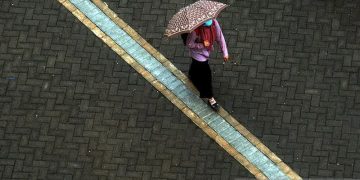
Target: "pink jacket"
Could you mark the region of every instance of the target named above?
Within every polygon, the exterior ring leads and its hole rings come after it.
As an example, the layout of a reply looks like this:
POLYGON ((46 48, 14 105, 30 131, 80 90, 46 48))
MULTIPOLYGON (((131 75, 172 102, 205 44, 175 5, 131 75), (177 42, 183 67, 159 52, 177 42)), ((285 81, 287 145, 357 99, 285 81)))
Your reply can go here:
MULTIPOLYGON (((197 36, 195 31, 192 31, 187 38, 186 46, 190 49, 190 56, 196 60, 202 62, 206 61, 209 57, 210 55, 210 51, 215 50, 214 49, 212 46, 211 50, 209 50, 206 48, 205 48, 203 43, 199 43, 196 41, 199 37, 197 36)), ((216 41, 220 47, 224 57, 227 56, 228 56, 228 52, 226 42, 223 35, 222 31, 218 22, 216 21, 218 20, 213 19, 215 24, 217 34, 216 41)))

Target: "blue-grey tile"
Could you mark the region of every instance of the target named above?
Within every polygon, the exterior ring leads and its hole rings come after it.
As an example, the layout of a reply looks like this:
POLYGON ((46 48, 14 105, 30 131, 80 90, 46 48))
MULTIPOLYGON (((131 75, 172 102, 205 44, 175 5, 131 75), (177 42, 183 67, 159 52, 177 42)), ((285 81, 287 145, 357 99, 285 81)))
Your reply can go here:
POLYGON ((102 13, 98 13, 97 16, 99 16, 99 18, 95 18, 93 22, 94 23, 99 27, 101 28, 105 26, 103 25, 106 25, 106 23, 110 23, 113 22, 108 16, 101 11, 100 12, 102 13))
POLYGON ((192 93, 188 88, 185 88, 184 90, 179 93, 179 98, 185 98, 189 97, 192 93))
POLYGON ((232 124, 227 123, 227 125, 224 125, 221 129, 220 128, 218 133, 222 135, 223 136, 228 135, 229 132, 233 131, 233 129, 231 125, 232 124))
POLYGON ((279 170, 270 159, 267 159, 266 162, 262 163, 258 163, 258 167, 259 169, 267 171, 266 172, 266 174, 276 174, 278 171, 279 170))
POLYGON ((84 15, 90 19, 91 19, 91 16, 89 12, 90 12, 97 9, 98 8, 89 5, 83 4, 73 4, 82 12, 83 12, 84 15))
POLYGON ((246 142, 247 140, 242 136, 237 137, 239 138, 235 138, 237 139, 233 141, 231 145, 235 148, 237 148, 239 146, 244 146, 251 145, 250 143, 246 142))
MULTIPOLYGON (((204 118, 202 119, 208 124, 209 124, 214 121, 221 121, 222 117, 217 114, 213 114, 209 116, 207 116, 204 118)), ((206 104, 206 106, 210 111, 210 109, 206 104)))
POLYGON ((130 42, 133 43, 135 43, 131 41, 132 39, 131 37, 126 34, 124 36, 116 35, 115 36, 113 40, 119 45, 119 46, 124 47, 125 44, 130 42))
POLYGON ((141 49, 143 48, 139 45, 140 44, 135 43, 131 46, 126 48, 126 52, 132 56, 133 56, 141 49))
POLYGON ((108 20, 110 20, 104 13, 91 2, 87 1, 80 1, 72 0, 73 4, 81 11, 94 23, 98 26, 100 27, 99 24, 99 22, 104 21, 111 22, 108 20))
POLYGON ((240 137, 238 138, 230 144, 237 150, 237 151, 243 154, 244 151, 242 150, 249 148, 253 146, 252 144, 243 137, 240 137))
MULTIPOLYGON (((115 26, 118 26, 112 23, 107 24, 109 25, 104 26, 103 30, 102 28, 101 30, 112 39, 114 39, 112 38, 114 37, 109 34, 111 33, 115 30, 116 30, 117 27, 115 26)), ((120 35, 122 34, 118 33, 116 33, 120 35)))
POLYGON ((229 144, 230 143, 233 147, 234 145, 234 143, 233 142, 239 138, 240 138, 244 137, 238 132, 236 131, 230 135, 225 137, 225 138, 229 144))
MULTIPOLYGON (((144 66, 149 63, 156 63, 156 61, 154 61, 152 56, 150 55, 146 55, 145 53, 145 56, 140 56, 142 57, 136 58, 136 59, 138 63, 144 66)), ((136 53, 135 53, 131 56, 135 56, 138 54, 136 53)))
POLYGON ((258 167, 260 167, 260 166, 265 164, 265 163, 270 161, 265 155, 258 150, 256 151, 255 151, 252 155, 248 157, 248 160, 254 164, 258 167))
POLYGON ((265 168, 259 168, 264 174, 266 176, 271 180, 289 180, 289 179, 277 166, 273 165, 271 166, 269 166, 265 168))
POLYGON ((178 81, 176 81, 168 87, 175 95, 179 93, 187 88, 179 79, 178 81))
POLYGON ((221 135, 223 139, 224 137, 224 141, 225 140, 231 145, 229 141, 228 140, 232 138, 230 137, 234 137, 237 132, 235 131, 233 131, 232 127, 228 127, 230 128, 227 128, 227 130, 222 132, 221 135))
POLYGON ((125 37, 126 35, 127 37, 127 34, 117 26, 114 26, 114 28, 110 29, 105 33, 109 36, 116 42, 117 39, 121 39, 125 37))
POLYGON ((78 6, 82 6, 80 5, 84 6, 88 6, 89 5, 85 3, 90 3, 86 0, 70 0, 70 2, 79 8, 78 6))
POLYGON ((220 118, 216 120, 209 123, 210 128, 211 127, 215 127, 220 125, 224 123, 228 123, 222 118, 220 118))
POLYGON ((271 180, 290 180, 288 176, 284 175, 275 175, 275 176, 268 178, 271 180))
POLYGON ((172 83, 178 79, 173 75, 168 78, 162 81, 164 85, 168 87, 171 86, 172 83))
POLYGON ((179 89, 177 90, 181 91, 181 89, 185 89, 186 87, 181 81, 176 78, 176 80, 167 85, 167 88, 173 92, 175 94, 177 93, 176 89, 179 89))
POLYGON ((125 35, 125 32, 123 31, 119 31, 120 28, 114 23, 110 23, 106 25, 104 25, 101 29, 102 31, 112 39, 115 39, 115 36, 121 36, 125 35))
POLYGON ((177 96, 177 97, 181 99, 188 96, 189 95, 189 91, 186 89, 184 89, 184 90, 178 93, 177 96))
POLYGON ((163 72, 157 75, 155 73, 157 70, 154 71, 154 74, 157 80, 161 82, 172 75, 173 74, 166 69, 165 71, 161 71, 163 72))
POLYGON ((208 110, 208 107, 205 103, 204 104, 200 98, 197 100, 197 105, 193 108, 194 114, 195 112, 198 116, 199 114, 199 113, 206 110, 207 108, 208 110))
POLYGON ((279 166, 274 165, 272 161, 271 162, 270 160, 265 163, 258 166, 260 167, 258 167, 262 172, 263 170, 264 175, 266 175, 269 179, 278 180, 286 180, 290 179, 277 167, 279 166))
POLYGON ((144 48, 142 48, 138 50, 139 51, 132 56, 136 59, 146 57, 144 56, 151 57, 151 53, 150 55, 144 48))
POLYGON ((91 3, 92 4, 82 6, 82 12, 84 12, 89 19, 93 22, 98 19, 103 17, 98 16, 101 15, 102 11, 95 6, 91 3))
POLYGON ((139 48, 135 45, 138 44, 134 41, 133 40, 131 37, 129 38, 128 38, 129 36, 126 36, 121 40, 122 42, 119 41, 120 44, 121 42, 121 46, 124 50, 129 51, 131 47, 132 49, 132 47, 139 48))
POLYGON ((259 164, 259 168, 264 169, 266 169, 270 172, 276 172, 277 170, 274 166, 274 165, 272 161, 268 159, 265 163, 259 164))
MULTIPOLYGON (((196 95, 196 94, 191 91, 192 92, 191 95, 191 100, 192 102, 190 106, 188 107, 192 107, 190 108, 194 109, 199 107, 199 105, 204 106, 204 104, 203 100, 196 95)), ((195 112, 194 110, 195 114, 198 114, 195 112)))
POLYGON ((74 4, 78 4, 84 1, 85 0, 70 0, 70 2, 74 4))
MULTIPOLYGON (((154 63, 161 64, 157 59, 152 56, 149 57, 151 58, 144 60, 146 61, 142 61, 140 62, 146 64, 149 63, 154 63)), ((171 74, 172 74, 170 71, 168 72, 171 74)), ((165 66, 164 68, 166 69, 165 66)))
POLYGON ((179 96, 182 101, 188 106, 191 108, 191 107, 195 107, 192 101, 192 94, 189 90, 188 92, 188 89, 186 89, 182 92, 186 92, 186 96, 182 96, 180 92, 180 96, 179 96))
POLYGON ((279 169, 277 172, 271 173, 273 175, 268 179, 273 180, 290 180, 290 178, 281 171, 279 169))
POLYGON ((114 23, 108 18, 105 20, 100 22, 99 24, 99 28, 104 32, 107 34, 109 33, 111 29, 114 29, 118 26, 114 23))
POLYGON ((198 101, 194 100, 194 99, 198 97, 193 93, 191 92, 188 97, 187 96, 184 100, 183 98, 183 101, 188 107, 192 109, 198 105, 198 101))
POLYGON ((161 74, 160 74, 157 76, 156 77, 158 81, 162 82, 166 79, 171 77, 172 75, 173 77, 172 73, 168 72, 170 71, 165 71, 161 74))
POLYGON ((102 21, 104 21, 109 18, 100 10, 95 10, 93 11, 90 13, 89 13, 91 21, 99 27, 99 23, 102 21))
POLYGON ((195 107, 194 107, 193 111, 197 114, 198 114, 203 111, 207 109, 209 109, 208 105, 206 105, 199 97, 199 101, 197 106, 195 107))
POLYGON ((205 109, 205 110, 198 113, 198 116, 204 119, 204 117, 206 117, 212 114, 214 114, 214 111, 212 109, 208 108, 205 109))
MULTIPOLYGON (((150 73, 152 73, 154 77, 158 79, 160 76, 161 75, 167 72, 168 72, 168 70, 164 68, 165 69, 160 68, 159 69, 155 69, 155 70, 150 73)), ((149 56, 148 54, 147 56, 149 56)))
MULTIPOLYGON (((150 72, 151 72, 157 69, 164 68, 165 68, 162 64, 157 61, 151 61, 150 58, 148 63, 144 63, 144 67, 150 72)), ((140 57, 139 60, 141 59, 140 57)))
POLYGON ((245 156, 247 157, 251 156, 256 152, 257 148, 251 144, 252 145, 248 145, 248 143, 246 147, 244 146, 240 147, 238 146, 235 148, 245 156))
POLYGON ((213 129, 219 134, 221 134, 221 132, 230 127, 229 123, 225 122, 223 123, 222 123, 216 126, 212 126, 213 129))
POLYGON ((228 128, 223 131, 225 132, 221 132, 222 137, 226 140, 226 138, 230 136, 236 134, 234 133, 239 133, 231 126, 228 127, 228 128))

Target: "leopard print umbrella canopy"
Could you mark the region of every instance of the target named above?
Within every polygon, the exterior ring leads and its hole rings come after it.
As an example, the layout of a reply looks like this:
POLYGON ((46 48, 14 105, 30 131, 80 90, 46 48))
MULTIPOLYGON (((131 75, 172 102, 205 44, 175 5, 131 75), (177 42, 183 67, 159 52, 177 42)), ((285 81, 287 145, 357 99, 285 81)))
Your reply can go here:
POLYGON ((204 0, 200 0, 196 2, 185 7, 180 9, 172 18, 169 22, 169 23, 165 31, 165 35, 169 37, 179 34, 184 33, 188 33, 192 31, 201 25, 206 21, 210 19, 216 18, 217 16, 227 5, 223 3, 212 1, 204 0))

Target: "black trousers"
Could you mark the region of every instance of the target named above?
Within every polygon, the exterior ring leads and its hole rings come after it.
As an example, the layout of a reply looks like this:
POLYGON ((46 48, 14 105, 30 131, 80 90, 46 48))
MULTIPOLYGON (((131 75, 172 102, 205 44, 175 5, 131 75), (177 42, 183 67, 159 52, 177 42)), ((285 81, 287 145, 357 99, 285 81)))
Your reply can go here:
POLYGON ((189 73, 189 77, 192 82, 199 91, 200 93, 200 97, 203 98, 209 98, 213 97, 212 80, 212 75, 210 67, 208 61, 202 62, 200 62, 194 59, 192 59, 192 64, 191 62, 189 73))

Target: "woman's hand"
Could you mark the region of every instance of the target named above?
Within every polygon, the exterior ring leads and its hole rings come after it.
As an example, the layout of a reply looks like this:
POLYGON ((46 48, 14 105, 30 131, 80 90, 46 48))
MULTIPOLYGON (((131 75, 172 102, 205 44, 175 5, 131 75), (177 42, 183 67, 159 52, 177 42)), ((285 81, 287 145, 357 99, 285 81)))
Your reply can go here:
POLYGON ((230 59, 229 58, 228 56, 224 56, 224 62, 226 62, 230 59))

